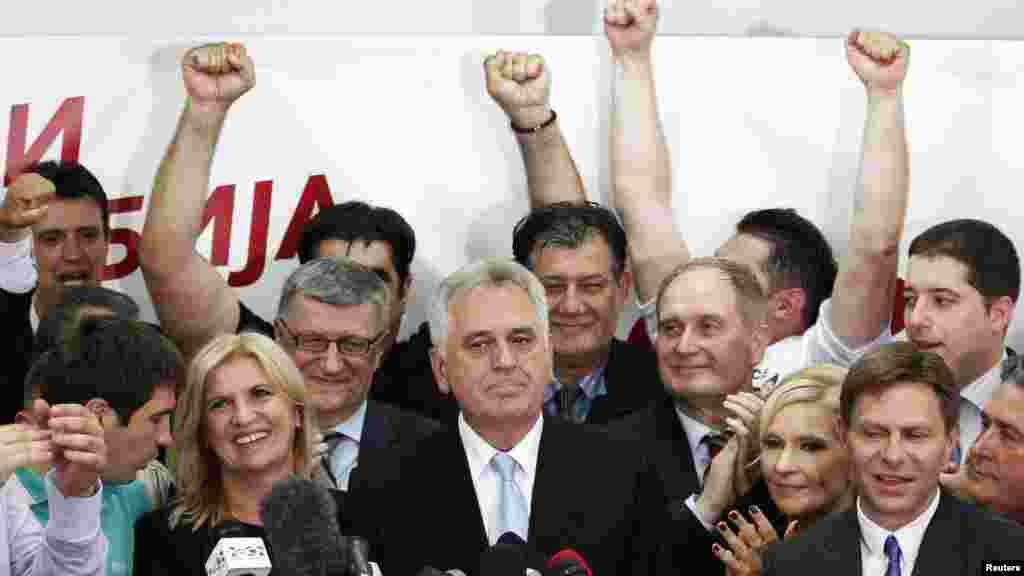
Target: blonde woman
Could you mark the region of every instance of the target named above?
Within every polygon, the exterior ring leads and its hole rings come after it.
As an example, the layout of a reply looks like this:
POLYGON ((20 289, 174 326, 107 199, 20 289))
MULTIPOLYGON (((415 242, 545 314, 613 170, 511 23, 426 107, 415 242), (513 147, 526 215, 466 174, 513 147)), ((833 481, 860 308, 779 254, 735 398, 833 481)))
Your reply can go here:
MULTIPOLYGON (((773 501, 788 521, 787 536, 799 529, 805 529, 821 518, 848 509, 854 501, 846 447, 839 435, 839 397, 846 370, 835 366, 819 365, 796 372, 785 379, 768 395, 759 417, 760 471, 773 501)), ((721 532, 729 548, 716 546, 713 551, 726 566, 729 574, 735 576, 760 573, 759 548, 778 539, 777 532, 762 514, 751 510, 749 521, 739 512, 728 515, 737 529, 725 525, 721 532)))
POLYGON ((136 526, 135 565, 139 573, 156 575, 205 574, 204 563, 218 540, 227 533, 236 536, 264 536, 259 514, 260 502, 270 492, 273 482, 295 475, 310 477, 316 432, 312 411, 307 409, 303 377, 287 353, 267 337, 253 333, 220 335, 198 351, 190 364, 185 392, 179 398, 175 415, 175 431, 177 496, 171 504, 140 519, 136 526))

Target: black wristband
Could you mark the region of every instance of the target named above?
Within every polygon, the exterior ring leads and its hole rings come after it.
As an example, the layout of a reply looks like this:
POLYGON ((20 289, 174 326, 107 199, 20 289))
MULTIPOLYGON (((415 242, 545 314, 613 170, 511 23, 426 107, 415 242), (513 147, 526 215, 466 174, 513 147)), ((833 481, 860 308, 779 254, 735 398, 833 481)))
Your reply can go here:
POLYGON ((515 123, 510 121, 510 126, 513 132, 520 134, 532 134, 541 131, 554 123, 557 119, 557 115, 555 111, 551 109, 551 114, 549 118, 539 125, 529 128, 524 128, 518 127, 515 123))

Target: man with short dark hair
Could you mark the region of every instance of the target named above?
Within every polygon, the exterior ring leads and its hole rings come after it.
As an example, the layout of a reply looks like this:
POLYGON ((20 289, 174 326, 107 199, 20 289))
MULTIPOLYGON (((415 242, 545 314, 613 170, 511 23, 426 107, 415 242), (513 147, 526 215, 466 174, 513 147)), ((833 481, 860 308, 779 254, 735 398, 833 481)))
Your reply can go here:
POLYGON ((1019 292, 1021 275, 1018 254, 1011 240, 992 224, 978 220, 963 219, 940 223, 922 232, 911 242, 904 290, 906 331, 911 342, 920 349, 934 352, 943 358, 953 372, 960 393, 959 414, 960 440, 953 459, 961 465, 982 428, 982 413, 1000 382, 998 365, 1006 357, 1005 338, 1019 292))
POLYGON ((140 312, 137 303, 126 294, 100 286, 72 286, 63 290, 58 302, 45 311, 36 330, 33 360, 43 353, 76 333, 78 325, 84 317, 105 316, 133 320, 137 320, 140 312))
POLYGON ((612 212, 597 204, 557 203, 534 209, 518 223, 514 231, 513 250, 516 261, 533 271, 545 287, 550 316, 556 379, 545 388, 545 413, 573 422, 606 424, 642 408, 662 395, 656 371, 656 359, 649 349, 625 343, 613 337, 623 308, 631 292, 632 276, 626 268, 626 234, 612 212))
POLYGON ((557 124, 557 116, 549 104, 551 75, 541 55, 500 51, 487 57, 484 66, 488 93, 509 118, 510 127, 521 150, 526 169, 531 212, 517 223, 513 235, 513 254, 516 260, 534 272, 545 286, 550 310, 556 379, 545 388, 545 413, 570 421, 607 424, 641 408, 661 395, 651 348, 632 345, 614 337, 622 311, 632 291, 632 274, 627 268, 627 242, 625 232, 612 211, 597 204, 585 202, 582 185, 557 124))
POLYGON ((21 408, 22 385, 33 351, 33 335, 45 311, 59 299, 63 290, 70 286, 99 286, 109 244, 109 213, 107 196, 96 177, 82 165, 72 162, 45 161, 30 167, 10 185, 0 209, 0 309, 8 326, 0 343, 0 347, 9 353, 6 367, 0 374, 0 422, 10 422, 21 408))
POLYGON ((854 483, 858 496, 855 508, 820 521, 799 536, 764 549, 763 573, 767 576, 829 573, 874 576, 881 574, 983 574, 987 564, 1011 564, 1019 566, 1024 559, 1024 530, 959 500, 939 489, 939 476, 956 445, 959 398, 953 375, 938 354, 918 350, 912 343, 892 343, 862 357, 850 369, 842 388, 840 431, 849 450, 854 483))
POLYGON ((1024 360, 1019 355, 1005 359, 1001 369, 1001 384, 997 387, 982 413, 982 432, 969 451, 965 462, 956 473, 944 475, 940 478, 946 488, 968 500, 1011 519, 1024 526, 1024 360))
MULTIPOLYGON (((108 543, 108 551, 105 558, 106 574, 131 576, 135 519, 168 503, 173 480, 169 472, 155 461, 159 449, 170 447, 172 443, 170 420, 176 404, 176 392, 185 384, 185 365, 175 346, 150 325, 126 319, 92 317, 82 321, 69 339, 44 353, 31 368, 25 386, 32 391, 31 408, 36 396, 52 404, 82 404, 99 419, 107 449, 106 464, 98 471, 103 484, 101 524, 108 543)), ((44 485, 45 468, 22 467, 18 469, 4 489, 31 509, 38 523, 45 526, 50 519, 41 506, 48 498, 44 485)))

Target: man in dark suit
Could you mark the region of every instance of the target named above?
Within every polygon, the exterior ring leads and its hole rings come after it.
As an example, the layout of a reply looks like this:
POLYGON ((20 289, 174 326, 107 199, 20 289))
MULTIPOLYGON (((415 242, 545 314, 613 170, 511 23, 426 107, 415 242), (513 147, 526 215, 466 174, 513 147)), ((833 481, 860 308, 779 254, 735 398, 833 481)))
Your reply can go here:
POLYGON ((958 439, 959 397, 953 374, 938 354, 916 350, 914 344, 903 342, 887 345, 855 362, 844 382, 841 399, 841 432, 849 448, 853 476, 858 494, 856 506, 841 515, 817 522, 810 530, 764 551, 764 574, 828 574, 858 576, 929 574, 986 574, 988 564, 1021 567, 1024 562, 1024 530, 959 500, 939 488, 939 472, 949 463, 958 439))
POLYGON ((23 383, 33 351, 33 335, 41 317, 48 308, 57 302, 64 287, 78 285, 99 286, 109 244, 109 221, 107 196, 95 176, 78 163, 48 161, 31 166, 11 184, 0 210, 0 313, 5 323, 0 346, 6 353, 7 360, 0 374, 0 423, 10 423, 23 406, 23 383), (33 253, 38 274, 32 269, 33 253))
POLYGON ((449 276, 441 285, 436 305, 431 309, 432 361, 438 384, 453 394, 461 408, 457 426, 429 437, 405 453, 387 479, 368 487, 360 502, 352 502, 353 525, 346 529, 368 536, 384 574, 411 575, 427 564, 443 570, 456 568, 472 573, 482 554, 505 533, 517 534, 540 559, 566 548, 577 549, 598 574, 651 574, 665 540, 673 537, 660 485, 641 452, 631 441, 614 439, 601 428, 576 426, 543 415, 543 390, 553 375, 544 287, 527 269, 511 261, 493 260, 472 264, 449 276))
POLYGON ((772 522, 778 524, 780 516, 762 482, 752 483, 745 466, 751 456, 747 447, 754 433, 753 419, 759 410, 760 399, 751 394, 753 369, 760 361, 768 339, 763 320, 767 301, 754 273, 744 265, 722 258, 702 258, 688 261, 665 280, 657 299, 659 329, 656 344, 659 371, 667 394, 660 401, 610 427, 614 434, 637 438, 654 460, 669 503, 688 544, 687 565, 702 574, 721 574, 725 568, 712 552, 712 546, 719 537, 717 526, 733 508, 746 513, 753 504, 772 522))
POLYGON ((373 377, 383 355, 382 342, 389 329, 389 308, 391 301, 384 283, 374 271, 347 259, 324 257, 305 262, 290 275, 283 286, 274 327, 276 339, 290 354, 304 376, 329 452, 322 462, 323 472, 321 479, 331 487, 346 490, 354 469, 372 477, 376 468, 393 455, 399 444, 429 435, 438 428, 438 424, 414 414, 367 400, 373 377))

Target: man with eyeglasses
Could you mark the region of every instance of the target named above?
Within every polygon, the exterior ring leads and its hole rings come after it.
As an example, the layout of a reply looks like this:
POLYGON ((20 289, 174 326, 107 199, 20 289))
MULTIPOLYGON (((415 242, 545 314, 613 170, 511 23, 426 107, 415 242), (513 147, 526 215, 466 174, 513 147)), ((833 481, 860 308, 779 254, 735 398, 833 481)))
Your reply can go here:
POLYGON ((371 382, 383 354, 383 343, 389 328, 391 302, 385 283, 374 271, 347 259, 325 257, 312 260, 300 266, 287 279, 282 290, 274 326, 276 339, 289 353, 304 376, 309 397, 317 410, 319 424, 330 453, 323 459, 320 480, 330 487, 347 491, 353 473, 372 477, 397 446, 427 436, 439 427, 434 422, 391 406, 367 400, 371 382))

